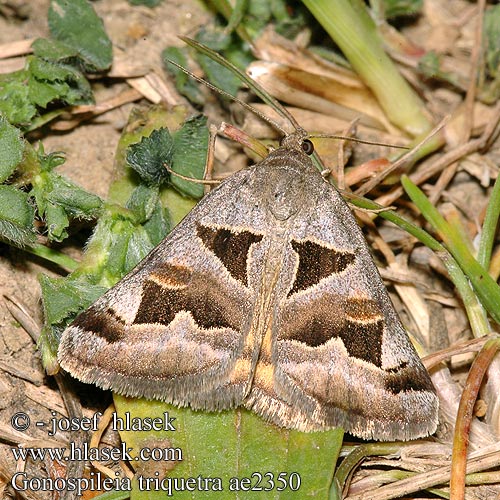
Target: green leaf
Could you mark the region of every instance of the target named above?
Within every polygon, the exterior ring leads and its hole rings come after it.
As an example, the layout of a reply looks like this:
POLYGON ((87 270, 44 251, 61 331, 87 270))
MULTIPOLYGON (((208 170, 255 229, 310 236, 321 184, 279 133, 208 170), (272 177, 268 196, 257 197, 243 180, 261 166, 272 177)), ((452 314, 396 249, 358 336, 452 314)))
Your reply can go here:
POLYGON ((441 237, 445 246, 456 260, 462 271, 466 274, 482 304, 496 322, 500 324, 500 288, 496 282, 492 279, 488 273, 478 262, 470 252, 465 243, 460 229, 448 223, 419 188, 406 176, 402 176, 401 181, 404 189, 411 199, 417 206, 427 221, 431 224, 441 237))
POLYGON ((180 94, 184 95, 188 100, 194 104, 203 105, 205 100, 203 95, 198 86, 189 76, 179 69, 171 64, 167 63, 169 59, 184 67, 188 67, 187 59, 184 54, 184 51, 176 47, 168 47, 162 51, 162 60, 166 71, 174 76, 176 88, 180 94))
POLYGON ((62 332, 67 324, 82 310, 88 307, 94 302, 106 291, 105 287, 90 282, 88 277, 75 273, 64 278, 51 278, 45 275, 40 275, 39 280, 41 288, 45 323, 38 345, 41 351, 44 366, 52 370, 56 369, 57 350, 62 332))
POLYGON ((139 262, 145 258, 148 253, 152 250, 154 246, 150 239, 147 232, 143 226, 138 226, 131 234, 126 251, 123 269, 126 273, 131 271, 139 262))
MULTIPOLYGON (((220 66, 217 62, 202 54, 197 53, 196 56, 198 62, 202 68, 209 81, 217 87, 231 94, 235 96, 241 85, 241 81, 231 72, 225 68, 220 66)), ((232 41, 231 36, 222 30, 208 30, 202 29, 196 36, 196 40, 204 45, 217 52, 225 54, 225 51, 230 48, 232 41)))
POLYGON ((384 15, 385 19, 393 19, 397 17, 404 16, 412 16, 418 14, 422 10, 423 4, 423 0, 382 0, 381 3, 383 7, 384 11, 384 15))
POLYGON ((150 252, 154 246, 149 237, 148 233, 143 226, 137 224, 133 212, 128 211, 126 213, 110 211, 100 218, 94 233, 88 244, 84 262, 80 269, 82 273, 92 275, 94 280, 109 286, 113 285, 150 252))
POLYGON ((55 100, 61 100, 70 105, 87 104, 93 103, 93 94, 89 83, 81 72, 70 65, 51 62, 36 57, 28 58, 28 67, 32 77, 28 81, 30 101, 44 109, 51 102, 55 100))
POLYGON ((51 172, 52 184, 52 190, 48 197, 51 202, 63 208, 66 214, 74 218, 85 219, 91 219, 96 217, 101 213, 103 202, 100 197, 81 188, 64 177, 51 172))
POLYGON ((23 157, 23 153, 25 148, 25 144, 19 129, 10 124, 4 116, 0 113, 0 182, 4 182, 14 171, 16 167, 21 161, 23 157))
POLYGON ((51 35, 56 39, 77 51, 84 64, 87 71, 102 71, 108 69, 112 62, 112 44, 104 29, 103 21, 98 17, 90 3, 86 0, 51 0, 48 15, 48 22, 51 35))
MULTIPOLYGON (((168 458, 182 453, 182 462, 133 460, 136 476, 164 478, 165 470, 169 470, 164 485, 176 478, 198 477, 207 478, 220 478, 223 491, 172 491, 174 497, 179 500, 197 498, 224 500, 242 498, 259 500, 264 499, 316 498, 320 500, 328 500, 330 486, 343 435, 342 428, 329 431, 306 433, 280 428, 243 409, 211 413, 176 407, 162 402, 128 398, 114 394, 114 401, 118 417, 124 419, 127 412, 130 418, 158 418, 162 420, 176 418, 170 423, 175 429, 165 426, 158 432, 121 431, 120 434, 127 447, 133 447, 132 455, 136 456, 138 450, 153 446, 165 450, 168 458), (252 491, 230 491, 230 485, 241 484, 242 478, 249 478, 252 486, 258 486, 252 491), (284 489, 279 491, 278 484, 284 489), (280 474, 284 484, 279 480, 280 474)), ((152 491, 141 491, 137 484, 131 495, 132 500, 155 500, 165 498, 165 492, 152 487, 152 491)))
POLYGON ((28 124, 37 113, 37 108, 32 102, 29 96, 29 88, 27 83, 31 76, 29 71, 25 70, 21 70, 8 74, 0 75, 0 112, 2 112, 10 123, 15 124, 28 124))
POLYGON ((34 40, 32 46, 33 52, 37 57, 54 62, 69 62, 78 56, 78 52, 75 48, 57 40, 41 38, 34 40))
POLYGON ((0 112, 3 112, 10 123, 28 125, 38 113, 38 108, 45 108, 50 104, 56 101, 73 105, 80 104, 89 104, 93 102, 92 91, 88 82, 80 71, 69 65, 46 61, 34 56, 28 56, 25 69, 5 75, 0 75, 0 112))
POLYGON ((135 188, 125 206, 136 214, 136 218, 137 222, 142 224, 149 220, 157 205, 159 194, 158 186, 150 186, 141 184, 135 188))
POLYGON ((48 232, 48 237, 50 241, 56 241, 60 242, 67 238, 68 236, 66 229, 69 225, 69 220, 63 208, 57 205, 51 203, 47 203, 44 214, 48 232))
POLYGON ((53 152, 45 154, 43 143, 40 142, 39 145, 38 151, 36 152, 39 164, 40 170, 46 172, 50 172, 55 168, 65 163, 66 160, 64 152, 58 151, 53 152))
POLYGON ((155 246, 159 244, 173 228, 173 224, 171 219, 169 210, 162 207, 161 203, 158 201, 149 219, 143 226, 146 231, 153 246, 155 246))
POLYGON ((103 201, 96 195, 88 192, 51 170, 55 164, 60 163, 61 157, 56 154, 43 156, 41 163, 46 165, 39 174, 33 177, 31 193, 35 198, 39 214, 46 219, 49 240, 62 241, 68 236, 66 229, 69 225, 69 218, 90 219, 97 217, 101 213, 103 206, 103 201))
POLYGON ((56 325, 62 323, 69 317, 75 317, 78 312, 88 307, 100 297, 107 289, 101 286, 92 284, 86 279, 79 276, 71 276, 64 278, 51 278, 45 275, 40 275, 39 279, 42 291, 44 314, 46 322, 52 325, 56 325))
MULTIPOLYGON (((209 135, 207 125, 206 127, 207 119, 204 115, 198 115, 187 120, 179 130, 174 133, 174 143, 172 163, 172 170, 188 178, 203 179, 206 163, 209 135)), ((174 175, 172 175, 170 180, 172 185, 183 194, 195 198, 201 198, 204 192, 203 185, 185 180, 174 175)))
POLYGON ((29 200, 29 196, 25 193, 12 186, 0 185, 0 239, 7 241, 18 246, 25 246, 34 244, 36 240, 35 233, 33 228, 34 216, 34 209, 29 200))
POLYGON ((174 141, 168 129, 164 128, 155 130, 147 137, 143 137, 140 142, 130 146, 127 152, 127 162, 140 176, 145 182, 155 185, 159 185, 168 180, 169 175, 164 164, 170 165, 172 160, 174 141))
POLYGON ((418 64, 418 70, 427 78, 431 78, 438 79, 449 82, 454 85, 458 86, 458 82, 456 77, 453 73, 442 70, 441 65, 441 61, 439 55, 433 51, 429 51, 423 56, 419 59, 418 64))

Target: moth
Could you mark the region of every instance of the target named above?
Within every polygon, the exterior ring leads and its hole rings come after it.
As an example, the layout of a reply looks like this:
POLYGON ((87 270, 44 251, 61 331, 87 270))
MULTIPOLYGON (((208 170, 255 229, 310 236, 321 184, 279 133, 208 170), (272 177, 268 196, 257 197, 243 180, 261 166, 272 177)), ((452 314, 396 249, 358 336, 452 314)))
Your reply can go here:
POLYGON ((340 426, 360 438, 382 440, 409 440, 434 433, 437 425, 438 400, 428 374, 412 346, 392 304, 357 223, 338 191, 325 180, 308 155, 312 145, 302 129, 283 138, 281 145, 260 162, 231 176, 206 196, 140 264, 82 314, 63 332, 58 353, 59 364, 77 379, 129 396, 156 399, 195 409, 213 411, 243 406, 277 425, 302 431, 321 431, 340 426))

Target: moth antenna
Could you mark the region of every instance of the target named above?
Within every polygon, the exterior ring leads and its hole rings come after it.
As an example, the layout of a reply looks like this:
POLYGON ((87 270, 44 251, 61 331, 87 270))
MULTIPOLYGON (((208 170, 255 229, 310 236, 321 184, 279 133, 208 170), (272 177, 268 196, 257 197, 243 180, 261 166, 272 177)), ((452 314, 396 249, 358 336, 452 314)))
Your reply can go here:
MULTIPOLYGON (((341 189, 345 189, 345 155, 344 157, 345 150, 344 146, 347 141, 339 140, 339 146, 337 156, 336 174, 337 180, 337 187, 341 189)), ((345 132, 341 135, 349 135, 349 137, 353 136, 356 132, 356 128, 360 118, 354 118, 343 131, 345 132)))
MULTIPOLYGON (((246 83, 253 92, 264 102, 268 104, 276 110, 283 118, 287 119, 297 132, 305 132, 304 130, 290 112, 277 100, 272 96, 257 82, 251 77, 242 71, 216 52, 195 40, 188 37, 181 36, 180 39, 200 52, 206 55, 216 62, 225 67, 238 77, 241 81, 246 83)), ((272 124, 285 135, 289 135, 281 127, 267 117, 263 117, 259 112, 252 111, 265 120, 272 124)), ((229 97, 234 99, 234 96, 229 97)))
POLYGON ((368 192, 385 178, 408 160, 410 160, 416 155, 417 155, 421 147, 439 132, 446 124, 450 120, 450 115, 447 115, 421 140, 393 163, 389 168, 378 174, 361 186, 356 192, 359 196, 362 196, 368 192))
POLYGON ((170 59, 166 59, 166 61, 176 67, 187 75, 192 78, 199 83, 204 85, 211 90, 220 94, 224 96, 237 103, 260 118, 268 123, 284 135, 290 135, 276 122, 268 117, 258 110, 247 103, 227 92, 219 88, 207 81, 202 78, 197 76, 190 71, 170 59))
POLYGON ((400 149, 410 150, 411 148, 404 146, 374 141, 365 140, 352 137, 333 134, 309 134, 309 138, 329 138, 343 140, 365 144, 370 145, 382 146, 400 149))

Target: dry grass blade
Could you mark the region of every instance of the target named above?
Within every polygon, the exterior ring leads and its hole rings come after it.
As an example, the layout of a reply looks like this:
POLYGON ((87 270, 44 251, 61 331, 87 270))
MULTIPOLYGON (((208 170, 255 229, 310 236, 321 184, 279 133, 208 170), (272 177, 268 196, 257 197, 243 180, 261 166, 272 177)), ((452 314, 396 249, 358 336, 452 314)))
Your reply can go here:
POLYGON ((450 496, 455 500, 463 500, 465 497, 465 481, 467 461, 467 453, 469 441, 469 435, 476 399, 485 374, 491 362, 500 348, 500 341, 497 337, 487 341, 474 361, 468 375, 467 379, 460 403, 456 421, 452 460, 450 487, 450 496))
MULTIPOLYGON (((389 500, 399 498, 423 490, 447 484, 449 480, 451 472, 451 464, 443 467, 439 467, 419 474, 415 474, 405 479, 358 494, 347 496, 348 500, 389 500)), ((467 466, 467 473, 470 474, 486 470, 500 466, 500 444, 497 443, 493 449, 484 450, 481 455, 469 459, 467 466)))

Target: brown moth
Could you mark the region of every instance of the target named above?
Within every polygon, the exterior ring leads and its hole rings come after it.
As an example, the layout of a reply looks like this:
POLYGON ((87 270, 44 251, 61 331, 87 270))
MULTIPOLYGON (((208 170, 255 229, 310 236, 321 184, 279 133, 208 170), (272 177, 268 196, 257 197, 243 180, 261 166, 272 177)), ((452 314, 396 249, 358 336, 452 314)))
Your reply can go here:
POLYGON ((305 151, 311 145, 302 129, 284 138, 281 145, 262 161, 231 176, 210 194, 130 273, 73 322, 63 333, 58 354, 60 365, 78 379, 129 396, 158 399, 181 406, 210 411, 244 406, 279 426, 306 431, 320 431, 339 426, 361 438, 382 440, 411 439, 432 434, 437 426, 438 400, 430 378, 409 340, 393 306, 354 217, 336 189, 322 177, 305 151))

